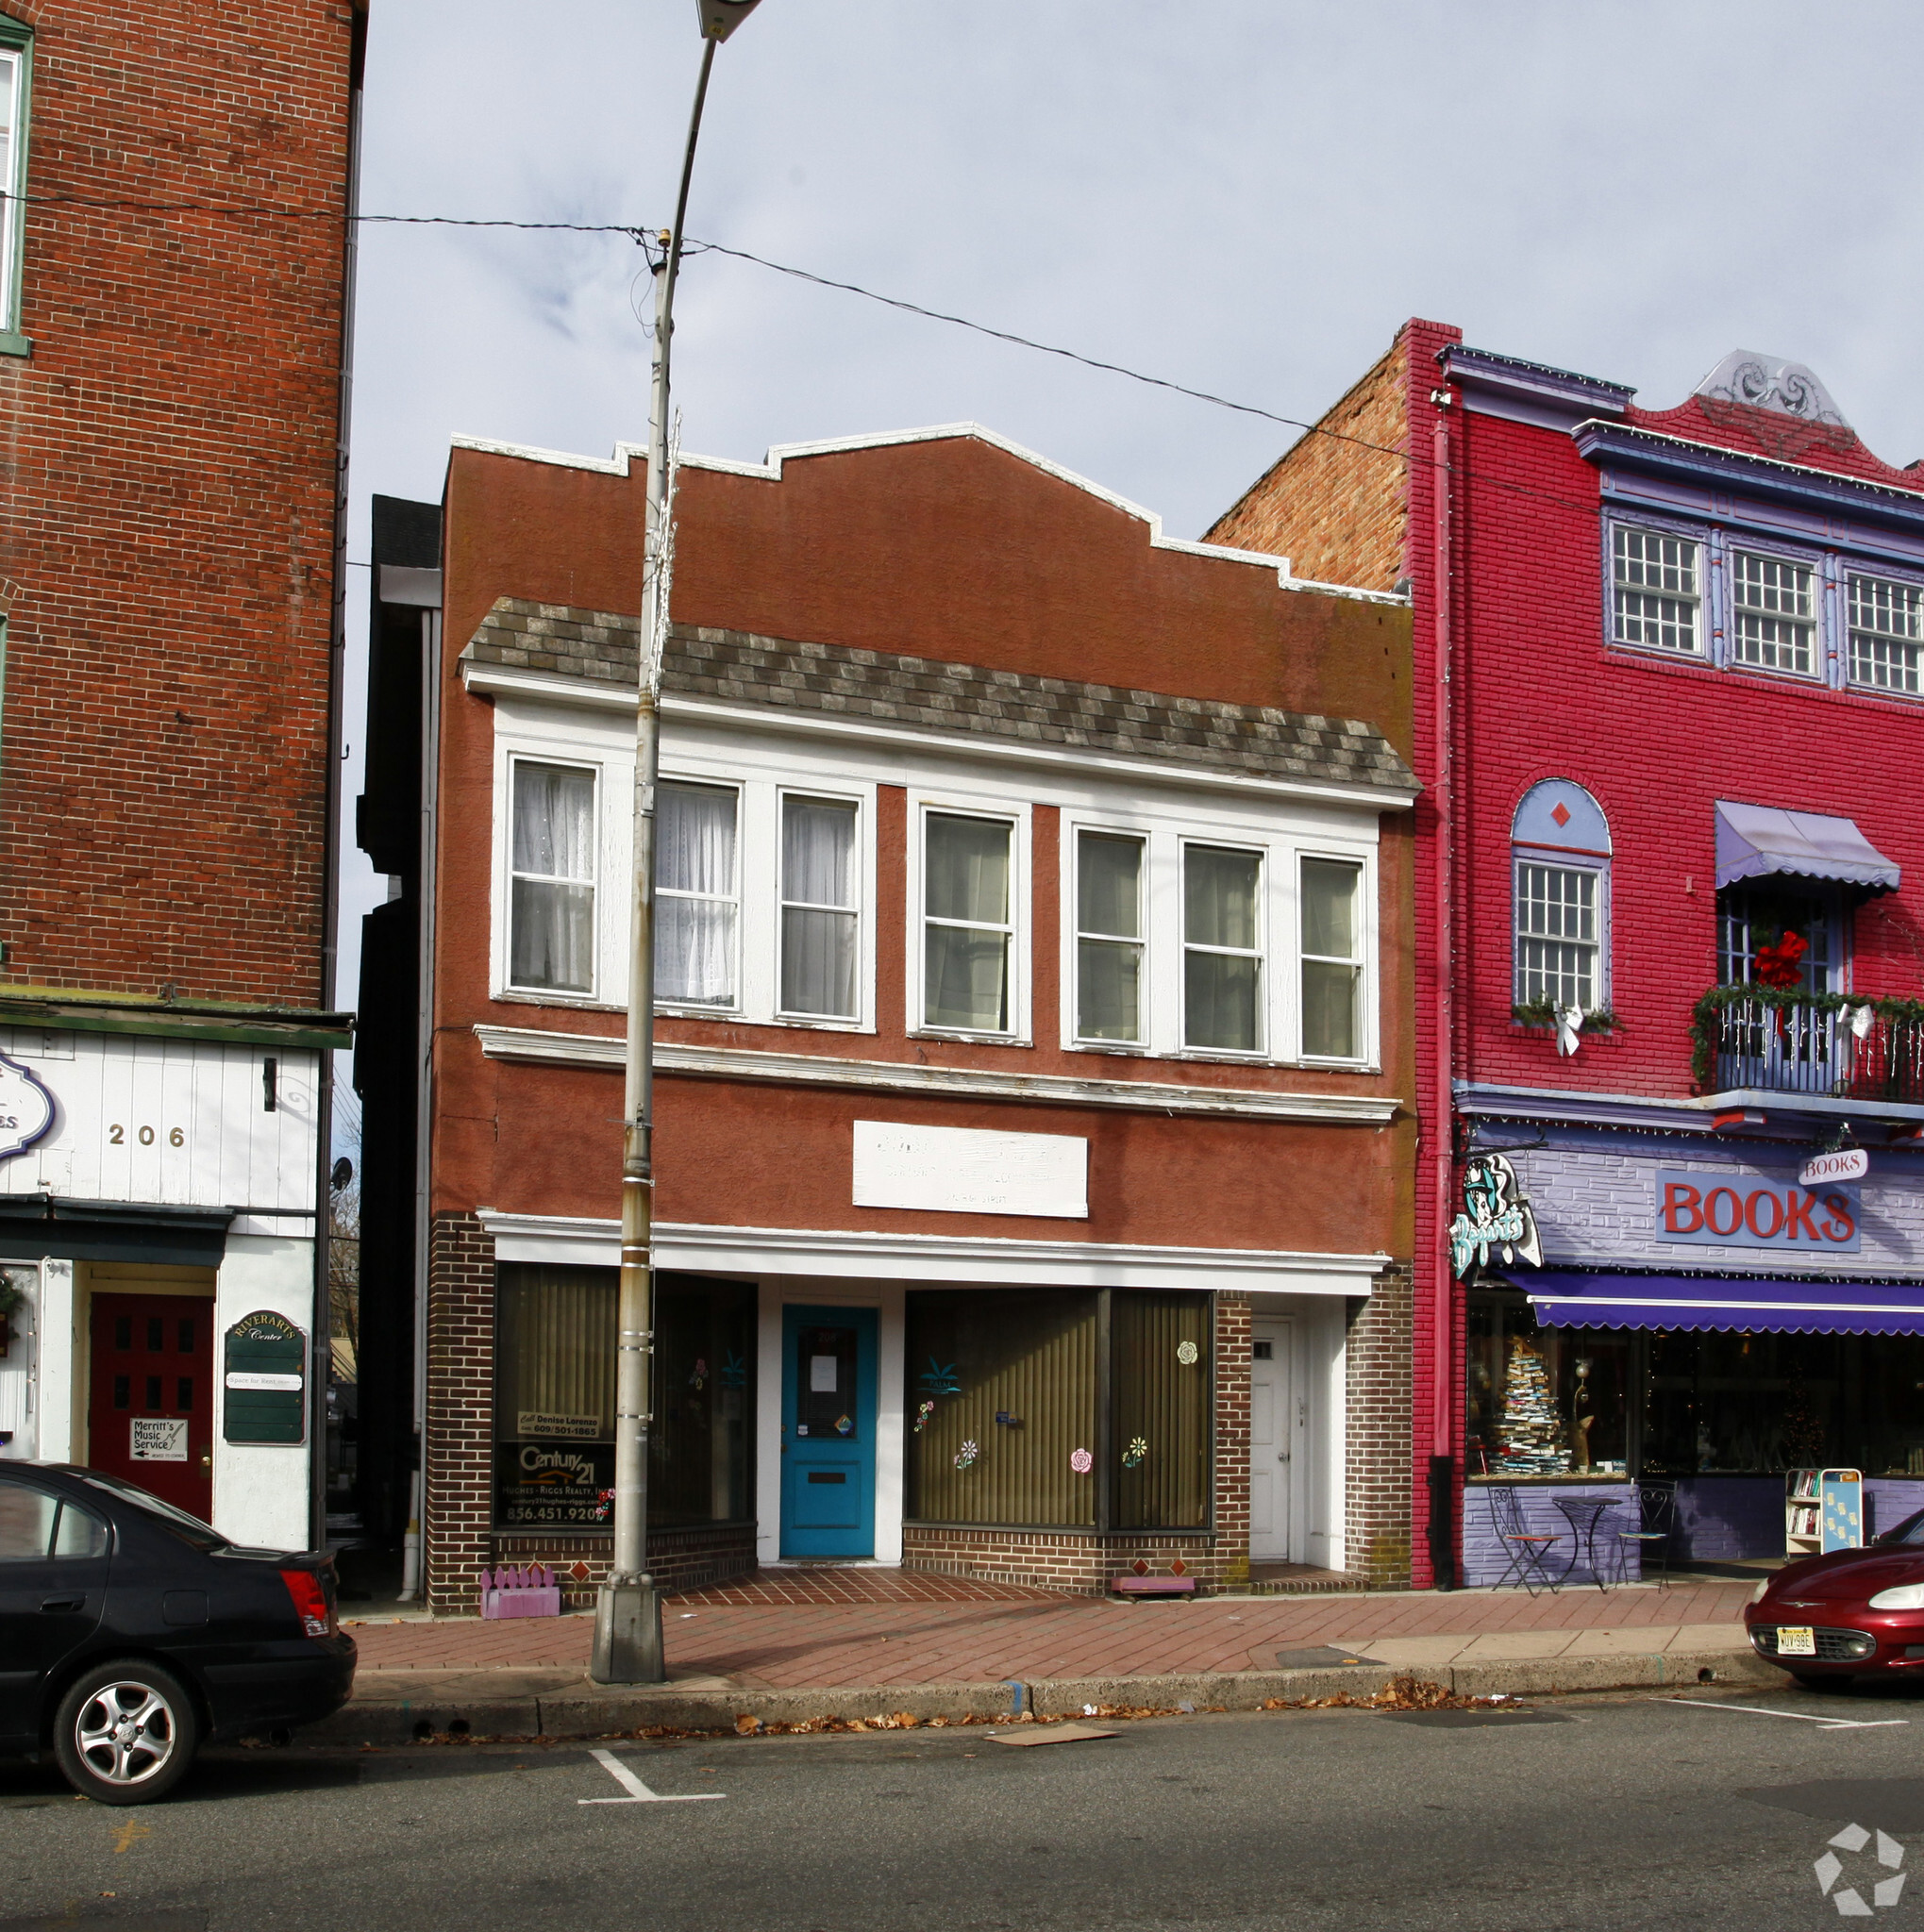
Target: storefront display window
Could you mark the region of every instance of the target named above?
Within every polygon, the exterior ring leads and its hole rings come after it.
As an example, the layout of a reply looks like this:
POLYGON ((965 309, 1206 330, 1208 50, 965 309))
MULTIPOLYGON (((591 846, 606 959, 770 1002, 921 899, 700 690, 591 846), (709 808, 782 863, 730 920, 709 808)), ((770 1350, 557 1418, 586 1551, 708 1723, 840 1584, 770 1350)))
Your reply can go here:
POLYGON ((1607 1476, 1629 1473, 1631 1392, 1634 1386, 1632 1336, 1626 1332, 1540 1327, 1522 1293, 1478 1290, 1468 1296, 1467 1380, 1468 1474, 1473 1476, 1607 1476))
POLYGON ((1206 1296, 1178 1293, 1018 1291, 918 1291, 907 1296, 909 1518, 916 1522, 1063 1528, 1198 1528, 1209 1514, 1212 1307, 1206 1296))
MULTIPOLYGON (((496 1526, 503 1528, 606 1529, 611 1527, 618 1272, 612 1269, 509 1264, 499 1269, 495 1391, 496 1526)), ((662 1527, 746 1520, 750 1512, 749 1434, 754 1295, 744 1284, 663 1273, 655 1280, 655 1352, 649 1468, 649 1522, 662 1527)))

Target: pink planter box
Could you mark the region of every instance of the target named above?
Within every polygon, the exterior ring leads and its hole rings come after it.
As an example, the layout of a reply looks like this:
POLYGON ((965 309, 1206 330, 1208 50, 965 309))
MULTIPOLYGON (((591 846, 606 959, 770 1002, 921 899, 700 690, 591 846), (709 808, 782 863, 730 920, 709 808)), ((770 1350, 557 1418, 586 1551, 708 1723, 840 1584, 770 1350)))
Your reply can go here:
POLYGON ((504 1568, 481 1573, 481 1618, 491 1620, 560 1616, 561 1594, 551 1572, 536 1564, 526 1569, 504 1568))

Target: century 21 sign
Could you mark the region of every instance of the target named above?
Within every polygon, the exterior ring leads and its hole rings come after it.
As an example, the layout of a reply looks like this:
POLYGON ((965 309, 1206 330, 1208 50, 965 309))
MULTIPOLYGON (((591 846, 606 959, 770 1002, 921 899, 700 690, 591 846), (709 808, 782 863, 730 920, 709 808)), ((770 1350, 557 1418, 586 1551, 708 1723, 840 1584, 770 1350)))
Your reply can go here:
POLYGON ((1843 1253, 1860 1251, 1861 1190, 1857 1183, 1825 1182, 1808 1189, 1794 1179, 1772 1180, 1754 1174, 1658 1170, 1656 1232, 1659 1241, 1689 1244, 1843 1253))

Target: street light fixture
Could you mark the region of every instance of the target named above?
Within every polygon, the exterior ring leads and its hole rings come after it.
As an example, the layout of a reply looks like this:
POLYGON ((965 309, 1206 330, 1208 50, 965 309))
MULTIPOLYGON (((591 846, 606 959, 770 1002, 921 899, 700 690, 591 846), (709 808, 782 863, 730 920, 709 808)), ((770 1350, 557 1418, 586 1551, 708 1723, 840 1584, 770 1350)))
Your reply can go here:
POLYGON ((673 306, 694 158, 714 51, 751 12, 760 0, 695 0, 704 43, 673 223, 655 268, 656 313, 648 459, 633 807, 633 894, 626 1047, 612 1562, 597 1594, 591 1676, 600 1683, 654 1683, 665 1680, 660 1598, 646 1567, 647 1474, 653 1340, 651 1259, 655 797, 658 776, 661 667, 666 632, 669 546, 667 454, 673 306))

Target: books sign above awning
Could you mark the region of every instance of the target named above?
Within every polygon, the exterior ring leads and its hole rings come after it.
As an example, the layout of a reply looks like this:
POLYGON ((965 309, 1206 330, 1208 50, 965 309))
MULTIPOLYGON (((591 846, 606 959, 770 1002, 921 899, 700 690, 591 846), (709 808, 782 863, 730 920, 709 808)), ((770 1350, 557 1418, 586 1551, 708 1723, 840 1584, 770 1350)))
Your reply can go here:
POLYGON ((1741 881, 1781 874, 1845 883, 1873 893, 1898 889, 1901 868, 1877 852, 1850 818, 1718 801, 1716 805, 1716 883, 1719 889, 1741 881))
POLYGON ((1546 1270, 1519 1272, 1510 1277, 1527 1291, 1539 1323, 1553 1326, 1729 1331, 1892 1334, 1924 1333, 1924 1282, 1899 1285, 1742 1276, 1698 1276, 1614 1272, 1546 1270))

